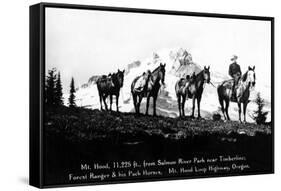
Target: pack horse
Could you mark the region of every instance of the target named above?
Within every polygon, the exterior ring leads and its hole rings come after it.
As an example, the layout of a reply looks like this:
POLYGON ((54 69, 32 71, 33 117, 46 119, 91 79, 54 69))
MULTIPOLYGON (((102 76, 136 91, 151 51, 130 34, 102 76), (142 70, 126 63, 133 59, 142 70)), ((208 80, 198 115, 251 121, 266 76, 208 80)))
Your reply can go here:
POLYGON ((192 107, 192 114, 191 116, 193 119, 194 115, 195 106, 195 102, 197 99, 198 117, 199 118, 201 118, 200 109, 200 104, 204 88, 204 84, 206 83, 210 83, 210 66, 206 67, 204 65, 204 69, 196 75, 195 76, 195 72, 191 77, 187 77, 186 79, 183 78, 176 82, 175 89, 176 94, 178 103, 179 114, 181 118, 181 116, 185 116, 185 111, 184 106, 185 108, 185 102, 188 98, 192 99, 193 106, 192 107))
MULTIPOLYGON (((228 112, 229 104, 231 102, 237 102, 239 110, 239 120, 241 123, 241 106, 243 105, 244 122, 246 122, 246 112, 249 101, 250 93, 251 88, 255 86, 256 81, 255 68, 249 66, 247 72, 242 75, 234 87, 234 79, 223 81, 217 88, 218 97, 222 112, 226 121, 230 119, 228 112), (235 100, 233 96, 233 95, 235 95, 235 100)), ((153 99, 153 115, 156 116, 156 104, 160 87, 165 85, 165 64, 160 63, 160 64, 153 72, 148 71, 139 76, 134 79, 131 85, 131 94, 132 94, 135 111, 138 115, 140 112, 140 107, 143 97, 147 98, 145 115, 148 115, 149 110, 150 98, 151 96, 153 99)), ((179 116, 185 116, 185 103, 188 98, 192 100, 192 112, 191 117, 194 118, 195 106, 195 101, 197 101, 198 113, 198 118, 201 118, 200 111, 200 105, 205 83, 210 83, 210 66, 208 67, 204 66, 204 69, 197 74, 193 73, 190 77, 189 75, 177 81, 175 85, 175 90, 178 104, 179 116)), ((101 110, 103 110, 103 103, 107 111, 108 107, 106 101, 108 95, 110 99, 110 110, 112 110, 112 104, 113 96, 116 96, 116 110, 119 111, 118 107, 120 90, 123 86, 125 69, 122 71, 118 70, 118 72, 100 77, 96 82, 100 99, 101 110)))
POLYGON ((119 106, 118 108, 120 90, 123 86, 124 78, 124 74, 125 70, 121 71, 120 72, 119 68, 117 73, 110 74, 107 76, 105 75, 99 78, 96 83, 97 85, 100 101, 101 110, 103 110, 102 102, 104 103, 106 111, 108 109, 106 101, 106 100, 109 95, 110 98, 110 110, 112 110, 112 104, 113 96, 116 96, 116 109, 118 113, 119 111, 119 106))
POLYGON ((153 99, 153 115, 156 116, 156 102, 158 97, 158 93, 160 89, 161 85, 164 85, 165 77, 165 68, 166 64, 164 64, 160 63, 160 66, 159 66, 152 72, 149 71, 140 76, 136 77, 133 81, 131 85, 131 92, 133 99, 135 110, 135 111, 138 115, 140 112, 140 105, 143 98, 143 97, 147 97, 146 110, 146 115, 148 115, 150 97, 154 98, 153 99), (141 84, 142 87, 138 87, 138 84, 141 84), (142 84, 141 80, 142 81, 144 82, 142 84))

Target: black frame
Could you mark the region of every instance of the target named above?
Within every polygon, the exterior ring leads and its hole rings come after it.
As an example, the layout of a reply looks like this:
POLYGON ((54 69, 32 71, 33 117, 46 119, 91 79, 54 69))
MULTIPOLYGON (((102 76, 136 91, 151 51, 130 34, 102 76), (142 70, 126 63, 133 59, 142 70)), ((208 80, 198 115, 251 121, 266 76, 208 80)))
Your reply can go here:
MULTIPOLYGON (((136 182, 159 181, 168 180, 191 179, 188 177, 154 178, 147 180, 119 181, 99 183, 73 184, 54 185, 48 186, 44 185, 43 180, 43 140, 44 108, 43 99, 45 76, 45 8, 81 9, 82 10, 96 10, 103 11, 122 12, 160 14, 169 15, 191 16, 221 18, 238 19, 255 20, 271 21, 271 108, 272 130, 272 159, 273 171, 269 173, 274 173, 274 125, 275 127, 274 119, 275 113, 274 100, 274 86, 275 88, 274 79, 275 73, 274 66, 274 17, 258 16, 240 15, 209 13, 164 10, 146 9, 101 6, 85 5, 50 3, 40 3, 35 5, 30 6, 29 12, 30 14, 30 43, 30 56, 29 54, 30 62, 30 112, 29 147, 30 151, 29 158, 29 184, 36 187, 43 188, 89 185, 125 183, 136 182)), ((241 176, 239 175, 209 175, 207 176, 197 176, 191 178, 227 177, 225 176, 241 176)), ((242 175, 253 175, 258 173, 245 173, 242 175)), ((268 173, 260 173, 264 175, 268 173)))

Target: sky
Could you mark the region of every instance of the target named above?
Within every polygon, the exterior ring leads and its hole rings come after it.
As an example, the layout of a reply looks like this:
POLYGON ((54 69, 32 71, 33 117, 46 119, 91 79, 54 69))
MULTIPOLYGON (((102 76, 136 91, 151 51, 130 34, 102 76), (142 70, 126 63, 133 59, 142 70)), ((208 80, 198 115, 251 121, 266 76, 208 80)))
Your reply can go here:
POLYGON ((243 72, 250 66, 255 66, 257 79, 257 83, 270 87, 271 73, 271 27, 269 21, 262 21, 235 19, 211 18, 204 17, 184 16, 131 13, 57 8, 46 8, 46 70, 56 67, 61 73, 62 80, 64 91, 68 91, 71 77, 74 77, 76 84, 80 85, 87 82, 89 78, 94 75, 106 74, 117 71, 117 69, 125 69, 128 64, 134 61, 151 57, 153 53, 163 49, 167 49, 177 47, 181 47, 189 51, 193 57, 193 61, 202 66, 206 65, 210 65, 212 70, 226 74, 228 73, 228 67, 233 54, 238 55, 238 62, 241 66, 243 72))

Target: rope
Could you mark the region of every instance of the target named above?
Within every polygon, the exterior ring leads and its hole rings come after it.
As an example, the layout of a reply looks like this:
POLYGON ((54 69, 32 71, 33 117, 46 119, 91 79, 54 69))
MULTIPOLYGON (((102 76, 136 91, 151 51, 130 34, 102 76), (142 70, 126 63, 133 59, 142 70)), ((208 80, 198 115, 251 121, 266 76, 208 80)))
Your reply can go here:
POLYGON ((215 88, 218 88, 213 84, 210 80, 210 84, 215 88))

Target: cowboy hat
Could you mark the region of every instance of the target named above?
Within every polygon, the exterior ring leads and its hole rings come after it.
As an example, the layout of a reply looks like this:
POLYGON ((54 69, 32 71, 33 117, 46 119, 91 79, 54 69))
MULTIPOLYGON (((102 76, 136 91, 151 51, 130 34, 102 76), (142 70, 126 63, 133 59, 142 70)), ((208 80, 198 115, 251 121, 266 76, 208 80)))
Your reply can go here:
POLYGON ((231 59, 231 61, 237 60, 238 58, 238 56, 237 55, 233 55, 231 59))

